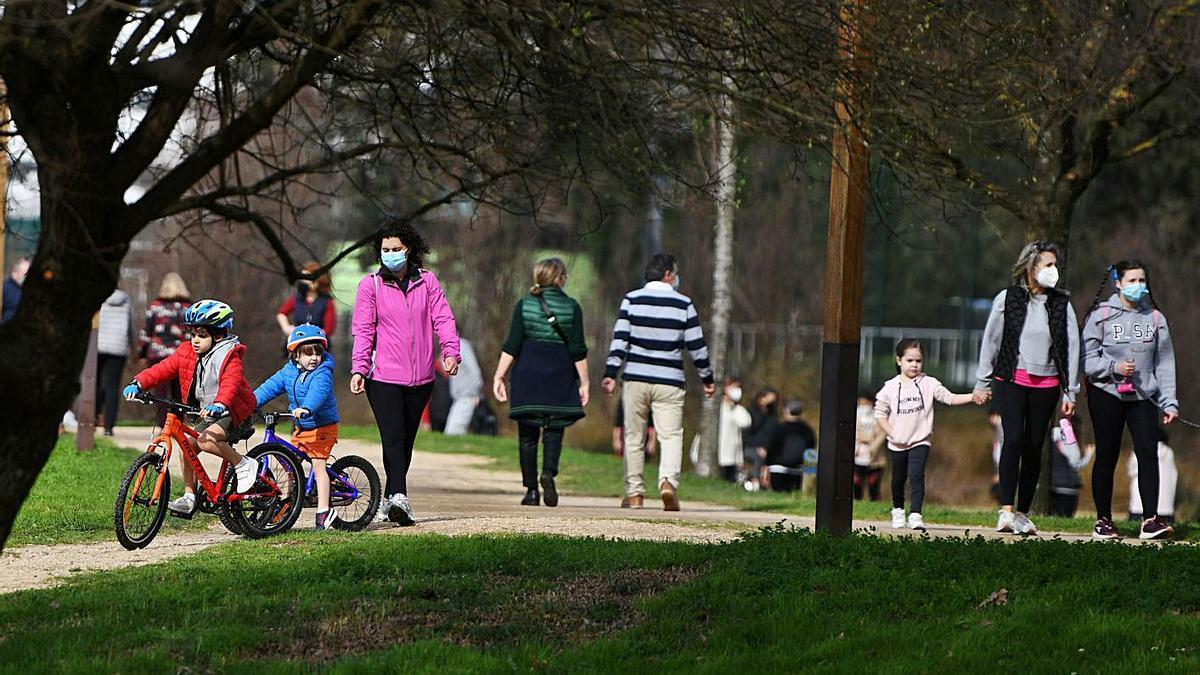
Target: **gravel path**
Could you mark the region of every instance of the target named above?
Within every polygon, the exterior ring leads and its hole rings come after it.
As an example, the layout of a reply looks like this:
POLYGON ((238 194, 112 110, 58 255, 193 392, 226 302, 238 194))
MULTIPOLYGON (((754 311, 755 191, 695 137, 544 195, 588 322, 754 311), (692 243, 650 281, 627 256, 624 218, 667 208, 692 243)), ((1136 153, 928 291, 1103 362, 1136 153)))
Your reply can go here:
MULTIPOLYGON (((425 453, 416 451, 409 477, 412 499, 419 526, 404 529, 387 523, 372 525, 367 531, 404 536, 433 533, 455 536, 479 534, 543 534, 665 541, 714 542, 734 540, 742 531, 782 523, 800 528, 813 528, 813 518, 740 510, 725 506, 686 501, 686 477, 682 488, 683 510, 672 514, 651 507, 658 503, 648 498, 646 510, 619 509, 619 499, 563 495, 557 508, 519 506, 524 493, 514 457, 514 469, 502 472, 484 468, 490 460, 479 456, 425 453)), ((134 552, 126 551, 114 539, 97 543, 48 546, 32 546, 4 551, 0 558, 0 593, 51 586, 82 572, 150 564, 201 551, 209 546, 236 539, 217 524, 211 530, 159 536, 149 547, 134 552)), ((334 450, 339 455, 358 454, 371 460, 383 476, 380 447, 363 441, 344 440, 334 450)), ((137 448, 146 446, 152 434, 150 428, 118 427, 116 441, 122 446, 137 448)), ((929 536, 998 535, 986 529, 946 526, 929 528, 929 536)), ((881 533, 892 533, 886 522, 856 521, 855 528, 872 528, 881 533)), ((312 526, 312 510, 306 510, 295 527, 303 529, 312 526)), ((1043 534, 1076 540, 1082 536, 1043 534)))

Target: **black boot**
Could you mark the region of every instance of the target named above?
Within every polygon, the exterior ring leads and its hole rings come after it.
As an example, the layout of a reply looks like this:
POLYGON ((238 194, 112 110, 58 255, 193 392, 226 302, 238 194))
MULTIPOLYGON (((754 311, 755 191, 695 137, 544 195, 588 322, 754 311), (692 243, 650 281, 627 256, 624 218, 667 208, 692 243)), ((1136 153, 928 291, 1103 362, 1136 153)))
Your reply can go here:
POLYGON ((525 496, 521 501, 521 505, 530 506, 538 506, 540 500, 539 491, 535 488, 529 488, 525 496))
POLYGON ((543 489, 544 503, 547 507, 556 507, 558 503, 558 495, 556 489, 555 481, 553 477, 547 474, 543 474, 540 479, 540 483, 543 489))

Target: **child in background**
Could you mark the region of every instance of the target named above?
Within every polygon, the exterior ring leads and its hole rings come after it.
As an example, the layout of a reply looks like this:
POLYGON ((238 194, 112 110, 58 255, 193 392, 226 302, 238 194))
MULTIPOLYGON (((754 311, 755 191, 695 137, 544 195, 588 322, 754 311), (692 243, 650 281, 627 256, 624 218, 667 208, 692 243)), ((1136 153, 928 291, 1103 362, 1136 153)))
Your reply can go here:
POLYGON ((291 331, 286 345, 290 361, 255 390, 256 406, 261 407, 281 394, 287 394, 289 408, 294 416, 294 431, 290 442, 311 458, 317 491, 318 502, 315 530, 324 530, 332 527, 337 517, 330 507, 330 479, 325 467, 333 446, 337 442, 339 420, 334 392, 334 367, 332 355, 327 354, 328 340, 324 330, 312 324, 302 324, 291 331))
POLYGON ((739 464, 743 456, 743 431, 751 425, 751 415, 740 403, 743 391, 740 377, 728 376, 725 382, 719 416, 718 451, 718 465, 721 478, 729 482, 737 482, 739 464))
POLYGON ((887 435, 887 444, 891 451, 893 508, 891 512, 892 528, 905 528, 904 491, 906 482, 911 479, 911 510, 907 519, 907 527, 916 530, 926 530, 922 515, 925 487, 924 475, 933 431, 933 400, 939 401, 947 405, 964 405, 973 401, 973 394, 955 394, 934 378, 923 374, 923 346, 916 339, 905 339, 898 342, 895 353, 898 375, 885 383, 876 396, 875 414, 879 424, 887 435))
POLYGON ((993 438, 991 446, 991 455, 993 463, 993 473, 989 492, 998 505, 1002 502, 999 485, 999 477, 1000 455, 1004 438, 1002 422, 1002 418, 997 408, 993 407, 988 413, 988 420, 993 432, 993 438))
POLYGON ((881 497, 881 481, 886 462, 883 450, 886 440, 886 435, 876 421, 871 393, 865 391, 860 393, 857 404, 854 488, 855 500, 862 500, 866 491, 871 501, 879 501, 881 497))
MULTIPOLYGON (((1159 474, 1159 486, 1158 517, 1168 524, 1173 524, 1178 475, 1173 449, 1166 444, 1169 442, 1166 430, 1160 429, 1160 436, 1157 451, 1159 474)), ((1138 487, 1138 463, 1136 454, 1131 454, 1128 463, 1128 475, 1130 479, 1130 495, 1129 520, 1141 523, 1143 517, 1143 509, 1141 496, 1138 487)))
POLYGON ((767 447, 765 481, 772 491, 789 492, 802 488, 805 451, 816 447, 817 441, 814 431, 802 418, 803 410, 802 403, 798 400, 790 400, 785 407, 782 422, 767 447))
POLYGON ((1052 428, 1051 435, 1054 451, 1051 462, 1051 479, 1050 516, 1074 517, 1078 504, 1078 498, 1083 484, 1079 474, 1091 461, 1094 449, 1090 445, 1087 452, 1081 452, 1079 442, 1073 435, 1078 427, 1076 419, 1074 415, 1069 419, 1065 418, 1052 428), (1062 424, 1069 424, 1072 431, 1072 438, 1068 436, 1062 424))

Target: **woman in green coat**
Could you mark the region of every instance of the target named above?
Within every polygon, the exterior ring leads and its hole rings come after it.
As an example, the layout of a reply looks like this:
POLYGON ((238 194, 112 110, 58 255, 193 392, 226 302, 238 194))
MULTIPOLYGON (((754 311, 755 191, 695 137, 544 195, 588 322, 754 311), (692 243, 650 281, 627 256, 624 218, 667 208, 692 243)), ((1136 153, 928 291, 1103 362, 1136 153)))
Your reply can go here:
POLYGON ((539 261, 534 268, 534 284, 529 294, 516 302, 508 335, 493 378, 493 393, 500 403, 510 400, 505 378, 512 368, 511 399, 509 417, 517 421, 519 428, 519 452, 523 483, 528 492, 520 503, 535 507, 541 498, 547 506, 557 506, 558 498, 555 484, 565 428, 584 417, 584 408, 590 399, 582 314, 579 304, 562 290, 568 275, 565 263, 557 257, 539 261), (539 482, 537 467, 537 450, 540 437, 543 448, 543 466, 539 482))

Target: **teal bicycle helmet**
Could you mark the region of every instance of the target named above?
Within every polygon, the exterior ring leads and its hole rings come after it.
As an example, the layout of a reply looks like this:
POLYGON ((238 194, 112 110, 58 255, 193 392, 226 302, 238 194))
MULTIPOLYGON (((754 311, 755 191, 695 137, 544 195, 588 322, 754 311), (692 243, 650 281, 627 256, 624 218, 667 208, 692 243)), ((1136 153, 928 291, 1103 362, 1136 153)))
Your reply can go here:
POLYGON ((320 344, 323 348, 328 349, 328 342, 326 334, 320 327, 306 323, 295 327, 290 334, 287 343, 287 351, 292 351, 303 344, 312 342, 320 344))
POLYGON ((227 330, 233 328, 233 309, 227 304, 218 300, 204 299, 191 304, 184 313, 183 322, 186 326, 199 327, 204 327, 227 330))

